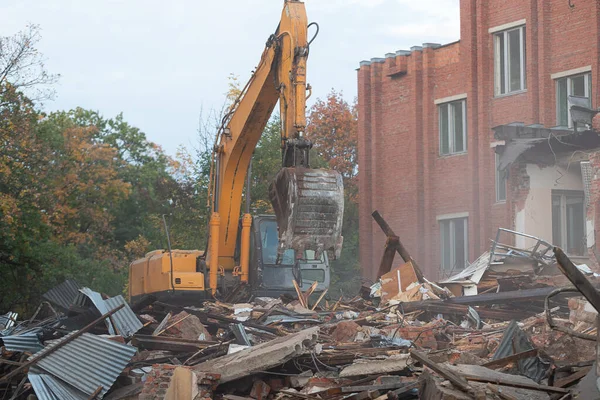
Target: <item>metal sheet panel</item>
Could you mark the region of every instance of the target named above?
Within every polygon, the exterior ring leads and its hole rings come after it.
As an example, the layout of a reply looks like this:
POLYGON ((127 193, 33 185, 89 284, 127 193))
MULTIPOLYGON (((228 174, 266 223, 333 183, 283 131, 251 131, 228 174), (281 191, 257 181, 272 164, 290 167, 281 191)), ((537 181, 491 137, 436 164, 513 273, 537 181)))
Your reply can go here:
POLYGON ((142 328, 143 325, 121 295, 104 300, 108 310, 112 310, 125 303, 125 307, 113 314, 112 319, 119 334, 125 337, 130 337, 142 328))
POLYGON ((28 374, 28 379, 32 386, 38 400, 61 400, 53 394, 51 389, 44 383, 40 374, 30 371, 28 374))
POLYGON ((37 367, 32 367, 28 374, 28 378, 32 385, 38 399, 41 400, 87 400, 89 396, 67 384, 59 379, 45 373, 37 367))
POLYGON ((45 347, 41 343, 38 336, 36 332, 30 332, 30 333, 18 335, 10 336, 6 336, 2 337, 2 340, 6 349, 10 351, 25 352, 30 352, 34 353, 40 351, 45 347))
MULTIPOLYGON (((65 345, 38 362, 37 366, 44 371, 66 382, 89 396, 99 387, 102 386, 101 397, 109 390, 119 375, 136 352, 136 348, 96 336, 85 332, 83 335, 65 345)), ((49 346, 36 355, 40 354, 66 340, 74 333, 64 336, 60 341, 49 346)))
POLYGON ((79 291, 80 285, 75 281, 69 279, 57 286, 51 289, 42 296, 46 300, 53 304, 57 305, 64 310, 68 310, 79 291))
POLYGON ((84 288, 79 291, 87 296, 102 315, 125 303, 125 307, 113 314, 111 318, 115 325, 118 332, 116 332, 112 325, 111 321, 107 317, 106 322, 109 333, 114 335, 119 334, 128 338, 144 326, 142 324, 121 295, 105 300, 102 298, 101 294, 88 288, 84 288))
MULTIPOLYGON (((491 360, 497 360, 515 354, 531 350, 535 348, 531 342, 527 334, 519 328, 517 323, 514 319, 505 330, 501 342, 495 352, 491 360)), ((546 373, 550 367, 550 363, 543 360, 539 357, 532 357, 517 361, 519 372, 523 375, 539 383, 545 377, 546 373)))
POLYGON ((2 329, 7 330, 13 326, 14 326, 16 319, 17 321, 18 313, 12 312, 9 311, 8 313, 4 315, 0 315, 0 329, 2 329))

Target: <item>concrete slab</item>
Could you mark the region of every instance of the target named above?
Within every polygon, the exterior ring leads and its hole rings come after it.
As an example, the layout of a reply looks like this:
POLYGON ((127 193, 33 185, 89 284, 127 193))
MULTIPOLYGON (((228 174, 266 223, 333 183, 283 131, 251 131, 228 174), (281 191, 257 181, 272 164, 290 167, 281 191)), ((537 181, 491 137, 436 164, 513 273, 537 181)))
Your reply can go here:
POLYGON ((286 362, 298 355, 300 355, 312 349, 318 337, 319 327, 314 327, 294 334, 278 338, 268 342, 238 352, 205 362, 194 367, 195 371, 211 372, 221 374, 221 378, 220 383, 224 383, 254 374, 259 371, 263 371, 286 362))

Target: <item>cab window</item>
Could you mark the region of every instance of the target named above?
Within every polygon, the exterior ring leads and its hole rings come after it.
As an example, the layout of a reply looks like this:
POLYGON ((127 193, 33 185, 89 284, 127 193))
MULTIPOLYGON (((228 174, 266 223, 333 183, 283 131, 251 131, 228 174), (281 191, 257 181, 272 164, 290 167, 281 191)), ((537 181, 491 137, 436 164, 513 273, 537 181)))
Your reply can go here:
MULTIPOLYGON (((275 221, 262 221, 260 224, 260 232, 263 263, 266 264, 277 264, 277 251, 279 243, 278 236, 277 225, 275 221)), ((284 252, 282 259, 280 260, 280 264, 285 265, 294 265, 295 257, 294 250, 289 249, 284 252)))

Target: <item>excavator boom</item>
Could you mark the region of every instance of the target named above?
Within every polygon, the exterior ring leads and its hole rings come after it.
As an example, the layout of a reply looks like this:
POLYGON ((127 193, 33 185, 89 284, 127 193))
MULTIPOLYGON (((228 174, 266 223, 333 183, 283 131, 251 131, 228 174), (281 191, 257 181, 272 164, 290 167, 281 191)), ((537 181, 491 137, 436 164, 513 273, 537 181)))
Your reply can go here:
MULTIPOLYGON (((306 101, 307 97, 306 68, 309 53, 308 24, 304 3, 296 0, 286 0, 279 25, 276 31, 268 40, 259 65, 226 119, 219 133, 215 153, 215 187, 213 195, 213 213, 211 219, 211 238, 208 253, 211 278, 210 286, 215 291, 218 268, 231 269, 237 265, 234 256, 238 231, 243 188, 249 164, 256 145, 277 102, 279 101, 282 126, 281 140, 282 156, 282 167, 270 189, 270 196, 278 222, 280 243, 279 254, 290 248, 300 255, 306 250, 314 250, 318 254, 328 250, 334 256, 339 255, 341 248, 341 228, 343 209, 343 185, 340 175, 336 171, 310 169, 309 154, 312 144, 304 135, 306 124, 306 101)), ((241 269, 242 277, 248 276, 246 267, 242 261, 241 269)), ((249 249, 242 246, 242 260, 249 249)))
POLYGON ((342 178, 336 171, 310 168, 310 150, 313 144, 305 137, 307 92, 311 91, 306 82, 306 68, 312 39, 308 40, 308 23, 304 3, 296 0, 285 0, 278 29, 268 39, 259 63, 248 82, 224 118, 216 136, 211 165, 209 244, 206 252, 156 251, 130 265, 130 298, 150 293, 204 292, 207 285, 214 296, 219 286, 225 291, 240 282, 249 283, 255 293, 275 293, 280 290, 294 287, 291 280, 311 286, 316 279, 323 291, 329 283, 328 255, 335 257, 339 255, 342 243, 341 230, 344 202, 342 178), (277 231, 272 217, 261 216, 255 221, 248 211, 242 216, 240 212, 247 173, 255 148, 278 101, 280 106, 282 166, 268 192, 276 215, 277 231))

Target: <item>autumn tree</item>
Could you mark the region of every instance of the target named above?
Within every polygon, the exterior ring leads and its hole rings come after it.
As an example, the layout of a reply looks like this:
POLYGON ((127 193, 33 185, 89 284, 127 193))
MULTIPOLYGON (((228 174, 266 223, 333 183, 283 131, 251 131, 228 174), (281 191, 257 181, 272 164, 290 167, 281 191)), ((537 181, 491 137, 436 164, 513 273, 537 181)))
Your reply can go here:
POLYGON ((308 121, 306 132, 307 137, 314 143, 314 147, 317 153, 331 168, 339 172, 343 177, 346 184, 351 183, 358 173, 357 164, 357 113, 355 104, 350 105, 343 97, 342 93, 332 90, 325 100, 317 99, 315 103, 309 110, 308 121))
POLYGON ((357 182, 358 175, 357 156, 357 119, 356 102, 349 104, 343 97, 341 93, 332 90, 325 100, 317 99, 314 105, 309 110, 306 136, 313 142, 316 153, 328 164, 329 168, 336 170, 342 175, 344 182, 344 191, 345 203, 342 233, 344 237, 344 242, 341 258, 332 262, 333 276, 333 292, 340 291, 345 294, 353 294, 357 292, 360 286, 360 268, 359 261, 357 182))

